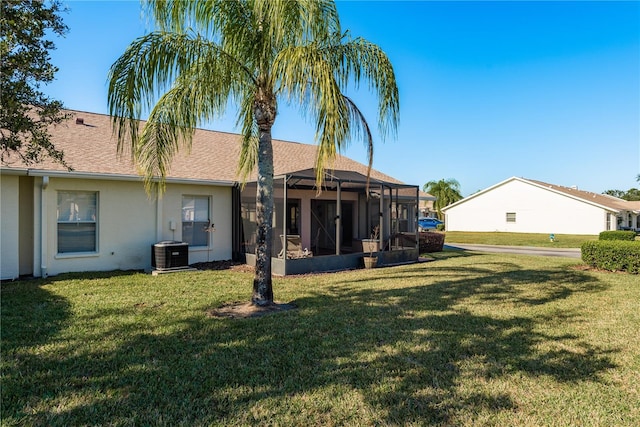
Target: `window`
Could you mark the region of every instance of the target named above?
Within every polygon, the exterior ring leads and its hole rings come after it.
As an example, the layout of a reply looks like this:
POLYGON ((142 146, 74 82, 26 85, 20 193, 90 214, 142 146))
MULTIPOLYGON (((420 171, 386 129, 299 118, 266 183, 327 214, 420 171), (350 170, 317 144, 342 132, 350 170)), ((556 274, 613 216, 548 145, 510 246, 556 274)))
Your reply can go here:
POLYGON ((58 191, 57 196, 57 215, 58 253, 91 252, 97 252, 96 240, 97 208, 97 192, 69 191, 58 191))
POLYGON ((506 215, 506 222, 511 223, 515 223, 516 221, 516 213, 514 212, 507 212, 506 215))
POLYGON ((187 243, 191 246, 208 246, 209 238, 209 228, 210 224, 209 207, 209 198, 206 196, 183 196, 182 205, 182 241, 187 243))

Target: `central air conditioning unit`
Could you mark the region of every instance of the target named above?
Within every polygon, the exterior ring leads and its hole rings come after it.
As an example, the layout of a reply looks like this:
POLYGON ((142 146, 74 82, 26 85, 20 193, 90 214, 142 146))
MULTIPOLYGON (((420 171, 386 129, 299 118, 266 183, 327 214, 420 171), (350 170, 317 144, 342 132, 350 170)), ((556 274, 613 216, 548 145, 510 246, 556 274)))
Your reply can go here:
POLYGON ((151 252, 152 267, 160 270, 164 270, 188 267, 188 243, 175 241, 162 241, 152 245, 151 252))

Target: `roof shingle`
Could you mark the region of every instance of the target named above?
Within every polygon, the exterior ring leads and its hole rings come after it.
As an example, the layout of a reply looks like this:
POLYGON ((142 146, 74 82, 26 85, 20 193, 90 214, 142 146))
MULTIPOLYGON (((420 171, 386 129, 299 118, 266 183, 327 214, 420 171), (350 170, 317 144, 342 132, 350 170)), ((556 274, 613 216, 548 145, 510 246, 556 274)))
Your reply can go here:
MULTIPOLYGON (((111 119, 108 115, 68 110, 74 116, 69 120, 50 129, 51 139, 56 148, 64 152, 65 159, 75 172, 95 174, 138 175, 136 167, 131 161, 129 152, 118 156, 116 140, 112 133, 111 119), (76 118, 81 118, 83 123, 76 124, 76 118)), ((186 149, 181 151, 175 156, 167 174, 167 178, 221 181, 239 181, 236 171, 240 152, 241 136, 237 134, 201 129, 197 129, 194 135, 190 154, 186 149)), ((280 175, 314 167, 318 148, 314 145, 273 139, 274 163, 274 175, 280 175)), ((368 166, 338 154, 334 162, 329 169, 353 171, 366 175, 368 166)), ((46 158, 42 163, 30 167, 16 163, 7 165, 9 168, 66 171, 63 166, 46 158)), ((383 181, 401 184, 399 180, 374 169, 371 172, 371 177, 383 181)))
POLYGON ((566 187, 530 179, 525 179, 525 180, 550 189, 582 200, 600 205, 617 211, 620 210, 627 210, 632 209, 631 202, 608 195, 581 190, 573 187, 566 187))

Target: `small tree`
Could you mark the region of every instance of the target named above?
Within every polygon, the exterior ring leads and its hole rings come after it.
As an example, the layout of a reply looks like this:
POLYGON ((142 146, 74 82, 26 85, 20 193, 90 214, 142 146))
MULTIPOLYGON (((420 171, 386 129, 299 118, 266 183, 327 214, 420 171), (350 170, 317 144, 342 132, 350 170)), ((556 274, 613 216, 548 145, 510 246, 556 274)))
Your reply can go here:
POLYGON ((607 190, 602 193, 604 194, 616 197, 624 200, 631 201, 640 201, 640 190, 635 188, 631 188, 625 192, 621 190, 607 190))
POLYGON ((442 179, 438 181, 429 181, 423 186, 423 190, 436 198, 434 205, 439 219, 443 219, 442 209, 450 204, 457 202, 463 198, 460 192, 460 185, 458 181, 454 179, 442 179))
POLYGON ((60 1, 54 0, 47 5, 42 1, 18 0, 2 0, 0 4, 0 58, 0 161, 4 164, 19 160, 26 165, 40 162, 46 155, 67 167, 62 152, 56 149, 50 139, 47 127, 61 122, 69 117, 62 109, 62 103, 47 97, 39 90, 41 83, 51 83, 57 70, 50 62, 49 51, 56 47, 52 41, 45 39, 45 32, 49 30, 59 36, 63 36, 68 30, 58 14, 62 11, 60 1))

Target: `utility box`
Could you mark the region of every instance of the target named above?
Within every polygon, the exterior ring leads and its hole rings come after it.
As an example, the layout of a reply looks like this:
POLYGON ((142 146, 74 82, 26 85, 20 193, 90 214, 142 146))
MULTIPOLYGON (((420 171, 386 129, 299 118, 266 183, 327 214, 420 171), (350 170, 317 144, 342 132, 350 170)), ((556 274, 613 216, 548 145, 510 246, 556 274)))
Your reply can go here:
POLYGON ((188 243, 175 241, 162 241, 152 245, 151 261, 152 267, 160 270, 164 270, 188 267, 189 263, 188 258, 188 243))

